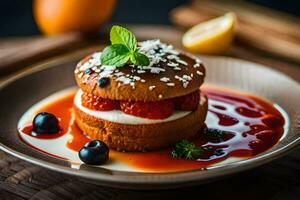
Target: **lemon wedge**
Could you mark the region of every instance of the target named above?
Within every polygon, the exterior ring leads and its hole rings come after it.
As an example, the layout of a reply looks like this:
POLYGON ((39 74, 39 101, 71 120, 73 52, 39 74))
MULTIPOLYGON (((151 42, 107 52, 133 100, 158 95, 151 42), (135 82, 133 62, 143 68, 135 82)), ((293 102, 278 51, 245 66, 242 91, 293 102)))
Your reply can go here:
POLYGON ((192 52, 203 54, 219 54, 225 52, 231 45, 233 39, 234 33, 234 26, 236 21, 236 17, 234 13, 230 12, 220 17, 212 19, 208 21, 196 25, 189 30, 185 33, 182 39, 183 46, 192 52))

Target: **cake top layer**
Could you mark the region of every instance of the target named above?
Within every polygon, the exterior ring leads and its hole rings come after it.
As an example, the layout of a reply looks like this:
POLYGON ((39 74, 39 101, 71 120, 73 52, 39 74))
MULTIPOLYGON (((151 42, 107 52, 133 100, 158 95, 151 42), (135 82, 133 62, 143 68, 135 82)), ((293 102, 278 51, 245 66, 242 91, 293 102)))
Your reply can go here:
POLYGON ((129 63, 121 67, 102 65, 100 57, 102 52, 97 52, 87 57, 79 62, 75 70, 75 78, 80 88, 84 91, 104 98, 120 100, 149 101, 156 101, 185 95, 198 89, 204 80, 205 74, 205 69, 200 59, 196 57, 175 49, 172 45, 161 43, 160 40, 149 40, 138 43, 138 47, 139 51, 147 56, 150 62, 148 66, 137 66, 129 63))

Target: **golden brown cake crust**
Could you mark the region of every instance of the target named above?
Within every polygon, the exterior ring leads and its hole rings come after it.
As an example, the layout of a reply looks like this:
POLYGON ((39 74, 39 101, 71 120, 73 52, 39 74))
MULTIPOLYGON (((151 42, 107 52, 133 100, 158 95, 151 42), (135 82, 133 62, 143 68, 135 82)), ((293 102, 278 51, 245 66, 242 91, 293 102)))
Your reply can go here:
POLYGON ((185 117, 172 121, 162 123, 141 125, 132 125, 115 123, 93 117, 81 111, 74 105, 75 120, 79 128, 92 139, 99 139, 105 142, 110 148, 126 151, 143 151, 160 149, 172 145, 181 140, 190 138, 196 135, 198 131, 202 128, 206 117, 208 106, 207 100, 205 97, 201 105, 197 110, 192 112, 185 117))
POLYGON ((75 73, 75 78, 78 85, 84 92, 91 93, 97 96, 104 98, 116 100, 148 101, 155 101, 172 98, 185 95, 198 89, 204 81, 205 73, 205 68, 199 59, 185 53, 175 50, 180 53, 177 56, 178 61, 171 58, 175 55, 166 54, 164 57, 165 61, 162 61, 148 69, 133 67, 127 64, 127 66, 121 67, 114 69, 113 73, 109 74, 110 83, 105 87, 101 88, 98 84, 99 79, 100 69, 97 69, 97 60, 101 57, 97 57, 97 53, 87 57, 80 62, 76 68, 75 73), (86 74, 86 68, 93 69, 91 74, 86 74), (123 84, 130 79, 135 83, 123 84), (161 72, 157 73, 156 74, 157 70, 161 72))

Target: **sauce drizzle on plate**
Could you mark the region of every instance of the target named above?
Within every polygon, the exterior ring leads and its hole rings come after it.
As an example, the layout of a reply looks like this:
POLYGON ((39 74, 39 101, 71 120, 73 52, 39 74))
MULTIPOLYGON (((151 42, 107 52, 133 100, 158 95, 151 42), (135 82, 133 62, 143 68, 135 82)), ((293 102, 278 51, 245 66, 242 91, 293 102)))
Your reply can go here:
MULTIPOLYGON (((258 97, 251 95, 231 90, 205 86, 201 91, 206 94, 209 100, 209 110, 206 122, 208 128, 221 130, 227 133, 222 142, 211 141, 206 136, 204 131, 200 132, 196 138, 190 140, 197 145, 211 148, 211 152, 219 152, 209 154, 196 160, 175 159, 171 155, 172 148, 149 152, 119 152, 112 150, 110 152, 110 159, 124 163, 132 167, 143 171, 156 172, 169 172, 202 169, 225 160, 232 157, 245 158, 254 156, 267 150, 276 144, 283 135, 285 121, 281 113, 270 103, 258 97)), ((67 148, 73 151, 78 152, 83 145, 90 140, 81 131, 77 126, 72 117, 72 108, 75 91, 61 98, 59 98, 38 109, 37 112, 49 112, 61 119, 60 124, 62 131, 57 134, 52 134, 48 136, 32 135, 32 126, 26 124, 20 128, 20 132, 35 138, 43 140, 52 140, 63 136, 68 133, 70 136, 66 143, 62 146, 56 148, 67 148)))

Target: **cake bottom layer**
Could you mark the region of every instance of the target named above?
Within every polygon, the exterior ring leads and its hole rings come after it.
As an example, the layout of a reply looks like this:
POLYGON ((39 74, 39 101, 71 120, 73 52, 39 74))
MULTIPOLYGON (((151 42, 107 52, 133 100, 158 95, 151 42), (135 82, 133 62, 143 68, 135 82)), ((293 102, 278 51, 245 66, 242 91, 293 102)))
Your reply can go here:
POLYGON ((171 121, 152 124, 142 124, 136 125, 115 123, 92 116, 84 112, 74 105, 75 120, 79 128, 92 139, 98 139, 103 141, 111 148, 121 151, 144 151, 155 150, 167 147, 173 145, 177 142, 184 139, 188 139, 196 135, 201 128, 203 127, 208 108, 208 102, 206 97, 201 97, 200 106, 199 104, 198 109, 181 118, 171 121))

